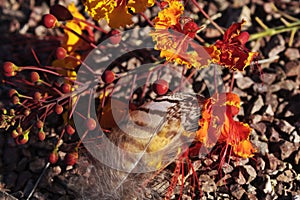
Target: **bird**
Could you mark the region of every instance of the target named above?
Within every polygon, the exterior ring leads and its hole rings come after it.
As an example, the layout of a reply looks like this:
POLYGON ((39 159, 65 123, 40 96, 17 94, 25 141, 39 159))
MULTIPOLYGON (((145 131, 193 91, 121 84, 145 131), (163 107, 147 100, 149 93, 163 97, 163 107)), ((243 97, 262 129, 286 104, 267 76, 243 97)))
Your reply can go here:
MULTIPOLYGON (((145 103, 135 109, 130 111, 120 122, 115 123, 115 127, 105 134, 106 137, 102 138, 99 147, 97 157, 94 156, 91 172, 98 174, 97 176, 93 175, 93 186, 83 191, 84 199, 94 199, 90 196, 96 195, 97 199, 142 199, 149 195, 152 196, 158 195, 157 189, 147 188, 144 184, 145 180, 148 179, 158 171, 162 170, 171 163, 194 141, 195 133, 198 129, 198 121, 201 116, 201 107, 204 98, 200 95, 194 94, 177 92, 177 93, 161 96, 145 103), (91 188, 94 192, 88 192, 91 188), (98 180, 94 179, 99 176, 98 180)), ((84 171, 89 167, 83 167, 84 171)), ((86 186, 91 184, 82 184, 86 186)))

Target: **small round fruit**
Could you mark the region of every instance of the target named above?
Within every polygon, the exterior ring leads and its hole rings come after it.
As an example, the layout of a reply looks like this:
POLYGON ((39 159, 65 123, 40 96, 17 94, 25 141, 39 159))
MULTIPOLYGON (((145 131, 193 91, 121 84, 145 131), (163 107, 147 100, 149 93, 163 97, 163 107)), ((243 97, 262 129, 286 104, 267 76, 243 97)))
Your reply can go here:
POLYGON ((109 38, 110 42, 114 45, 115 45, 120 43, 122 39, 122 35, 121 35, 120 31, 116 30, 112 30, 111 32, 111 36, 109 38))
POLYGON ((38 73, 36 72, 31 72, 31 81, 34 83, 38 81, 39 81, 40 77, 38 73))
POLYGON ((63 111, 63 106, 58 104, 57 104, 55 108, 56 115, 57 113, 58 115, 62 113, 63 111))
POLYGON ((69 124, 66 126, 66 130, 67 134, 72 135, 75 133, 75 129, 69 124))
POLYGON ((76 152, 70 152, 72 153, 67 153, 64 160, 66 164, 66 165, 71 166, 73 166, 75 163, 76 165, 76 163, 78 159, 78 153, 76 152))
POLYGON ((12 99, 12 103, 15 105, 20 104, 20 100, 18 96, 13 96, 12 99))
POLYGON ((16 137, 16 143, 19 144, 26 144, 27 143, 29 139, 28 134, 21 134, 23 135, 18 135, 20 136, 16 137))
POLYGON ((11 134, 11 135, 14 139, 18 137, 19 136, 19 132, 18 134, 17 130, 13 130, 11 134))
POLYGON ((44 126, 44 125, 43 121, 39 120, 38 120, 36 124, 37 128, 40 129, 44 126))
POLYGON ((153 88, 156 94, 157 93, 158 95, 162 95, 166 94, 169 88, 169 86, 168 82, 162 79, 158 80, 154 83, 154 88, 153 88))
POLYGON ((61 88, 63 93, 70 93, 71 91, 71 85, 67 83, 63 83, 65 84, 62 84, 61 88))
POLYGON ((22 134, 23 131, 22 127, 18 126, 16 129, 16 131, 19 133, 17 134, 22 134))
POLYGON ((55 164, 58 160, 58 155, 57 151, 53 151, 49 156, 49 161, 51 164, 55 164))
POLYGON ((3 71, 8 74, 10 74, 14 72, 16 72, 14 71, 18 68, 17 67, 14 63, 8 61, 4 63, 3 66, 3 71))
POLYGON ((35 101, 40 101, 42 98, 42 96, 40 92, 35 92, 34 95, 34 97, 33 97, 35 101))
POLYGON ((62 47, 58 47, 56 50, 56 58, 60 60, 64 59, 66 57, 67 53, 66 49, 62 47))
POLYGON ((15 95, 19 96, 19 93, 16 91, 18 90, 12 89, 10 90, 9 91, 9 97, 11 98, 15 95))
POLYGON ((43 25, 47 28, 54 28, 56 26, 57 20, 57 19, 54 15, 50 14, 46 14, 44 15, 42 21, 43 19, 43 25))
POLYGON ((109 70, 108 70, 104 72, 103 77, 103 81, 108 84, 113 82, 115 79, 115 73, 109 70))
POLYGON ((38 133, 38 137, 40 141, 44 141, 46 137, 46 135, 44 131, 42 130, 41 129, 38 133))
POLYGON ((29 116, 31 112, 30 109, 28 109, 24 110, 24 113, 23 113, 25 116, 29 116))
POLYGON ((88 118, 86 121, 86 126, 89 131, 91 131, 95 129, 97 125, 96 121, 94 121, 96 120, 92 118, 88 118))
POLYGON ((4 72, 4 75, 7 77, 12 77, 16 75, 18 73, 14 72, 8 73, 4 72))

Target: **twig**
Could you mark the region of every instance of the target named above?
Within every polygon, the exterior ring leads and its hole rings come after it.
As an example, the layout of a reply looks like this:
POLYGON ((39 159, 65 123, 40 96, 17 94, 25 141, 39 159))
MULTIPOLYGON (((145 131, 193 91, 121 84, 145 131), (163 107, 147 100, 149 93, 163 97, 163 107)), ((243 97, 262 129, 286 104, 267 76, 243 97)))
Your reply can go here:
POLYGON ((49 163, 48 161, 44 168, 42 172, 36 182, 30 193, 26 199, 27 200, 29 200, 35 191, 35 190, 37 187, 43 176, 50 165, 50 161, 49 163))

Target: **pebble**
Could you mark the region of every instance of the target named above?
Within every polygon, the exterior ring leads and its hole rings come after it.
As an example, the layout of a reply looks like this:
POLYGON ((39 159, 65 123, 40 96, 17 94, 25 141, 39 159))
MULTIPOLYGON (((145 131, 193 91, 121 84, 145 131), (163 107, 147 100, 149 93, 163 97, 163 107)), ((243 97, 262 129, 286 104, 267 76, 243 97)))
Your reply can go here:
POLYGON ((7 188, 11 188, 15 187, 15 184, 18 177, 18 174, 14 172, 10 172, 4 176, 4 180, 6 187, 7 188))
POLYGON ((285 171, 281 174, 278 176, 277 176, 276 180, 282 182, 288 183, 294 180, 295 178, 294 174, 291 170, 287 170, 285 171))
POLYGON ((287 48, 284 54, 285 54, 285 56, 289 58, 291 60, 296 60, 300 58, 300 56, 299 49, 295 48, 287 48))
POLYGON ((45 163, 45 159, 40 158, 36 158, 36 159, 30 162, 29 167, 30 170, 35 173, 40 173, 42 171, 45 166, 46 162, 45 163))
POLYGON ((16 185, 14 189, 17 191, 22 189, 32 176, 32 174, 28 171, 24 171, 20 173, 17 180, 16 185))
POLYGON ((258 123, 250 125, 253 127, 253 128, 261 133, 261 135, 265 135, 267 128, 266 124, 264 122, 260 122, 258 123))
POLYGON ((298 149, 294 144, 295 143, 288 142, 290 141, 285 141, 280 147, 281 152, 281 156, 282 160, 283 160, 289 157, 292 153, 298 149))
POLYGON ((252 79, 248 77, 241 77, 243 78, 238 78, 236 79, 236 83, 238 87, 239 88, 243 90, 244 90, 251 87, 254 83, 252 79))
POLYGON ((292 61, 288 62, 285 66, 286 70, 286 75, 287 77, 298 76, 300 75, 300 61, 292 61))
POLYGON ((244 176, 246 179, 246 183, 248 184, 254 180, 256 178, 257 174, 256 170, 250 165, 245 165, 244 167, 245 171, 243 171, 244 176))
POLYGON ((257 112, 264 106, 264 102, 262 97, 263 96, 259 95, 257 100, 255 102, 253 108, 252 106, 251 114, 253 114, 257 112))
POLYGON ((241 185, 237 184, 234 184, 230 186, 230 190, 232 195, 237 199, 241 199, 245 192, 246 192, 245 190, 241 185))
POLYGON ((285 134, 290 135, 295 128, 295 127, 290 124, 290 123, 285 120, 276 120, 275 123, 283 133, 287 133, 285 134))
POLYGON ((217 187, 216 189, 216 185, 214 181, 211 177, 211 176, 203 174, 204 175, 200 175, 199 179, 201 183, 199 184, 201 184, 201 188, 203 192, 207 192, 208 193, 216 191, 217 187))

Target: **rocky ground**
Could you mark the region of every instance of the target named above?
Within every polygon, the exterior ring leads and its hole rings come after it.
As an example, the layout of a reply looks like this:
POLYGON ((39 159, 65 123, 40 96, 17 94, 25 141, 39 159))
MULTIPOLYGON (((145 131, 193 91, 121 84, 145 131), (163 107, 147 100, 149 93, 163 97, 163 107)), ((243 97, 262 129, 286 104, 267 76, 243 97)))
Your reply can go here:
MULTIPOLYGON (((225 163, 221 170, 222 176, 214 164, 219 160, 218 154, 195 160, 194 165, 201 183, 201 193, 196 194, 196 199, 300 199, 300 88, 300 54, 299 50, 300 44, 299 31, 295 32, 294 39, 290 43, 291 31, 271 36, 267 36, 252 40, 247 44, 249 48, 260 53, 260 60, 271 58, 271 60, 261 64, 261 68, 249 67, 243 72, 235 72, 236 80, 233 91, 239 95, 243 103, 241 111, 238 116, 239 120, 249 123, 253 129, 251 140, 259 150, 253 158, 241 159, 232 158, 229 163, 225 163)), ((0 130, 0 199, 26 199, 32 191, 36 182, 41 178, 31 199, 73 199, 90 192, 101 193, 101 186, 87 185, 93 183, 102 184, 101 178, 97 178, 97 169, 101 171, 91 157, 82 151, 78 164, 71 168, 66 168, 62 161, 55 165, 47 165, 48 154, 53 150, 53 137, 43 142, 33 139, 27 144, 17 146, 6 130, 0 130), (83 187, 85 191, 81 191, 83 187)), ((41 61, 53 50, 46 48, 59 46, 59 41, 47 35, 40 22, 42 14, 48 12, 50 2, 36 1, 20 1, 10 0, 0 2, 0 31, 0 63, 8 60, 24 64, 34 64, 34 59, 30 52, 31 46, 38 50, 41 61)), ((285 24, 279 19, 283 17, 290 22, 297 21, 299 30, 299 24, 300 2, 288 0, 282 1, 274 1, 278 11, 273 8, 271 3, 258 0, 248 1, 200 1, 210 16, 218 16, 215 20, 220 26, 226 28, 232 23, 244 18, 248 20, 247 30, 252 34, 265 31, 254 18, 258 17, 270 28, 274 28, 285 24)), ((210 44, 221 36, 213 26, 209 26, 198 35, 210 44)), ((60 129, 60 118, 55 118, 49 124, 48 132, 53 134, 60 129)), ((157 178, 156 182, 169 184, 172 166, 163 172, 162 179, 157 178)), ((225 86, 229 87, 231 77, 228 70, 224 68, 222 76, 225 86)), ((160 199, 153 194, 159 190, 153 184, 152 194, 148 195, 148 199, 160 199)), ((157 13, 157 9, 153 8, 145 13, 150 17, 157 13)), ((2 97, 2 93, 6 88, 2 85, 0 89, 1 100, 0 105, 7 101, 2 97)), ((195 90, 200 91, 195 77, 193 82, 195 90)), ((197 16, 199 24, 206 20, 201 16, 197 16)), ((136 177, 129 177, 132 185, 136 177)), ((177 187, 174 193, 178 195, 180 187, 177 187)), ((191 13, 197 8, 189 7, 191 13)), ((140 20, 140 26, 144 26, 144 22, 140 20)), ((182 199, 190 199, 187 194, 182 199)), ((98 199, 96 194, 92 199, 98 199)), ((61 153, 62 158, 65 153, 61 153)), ((174 199, 179 198, 175 195, 174 199)), ((185 188, 189 188, 188 184, 185 188)))

